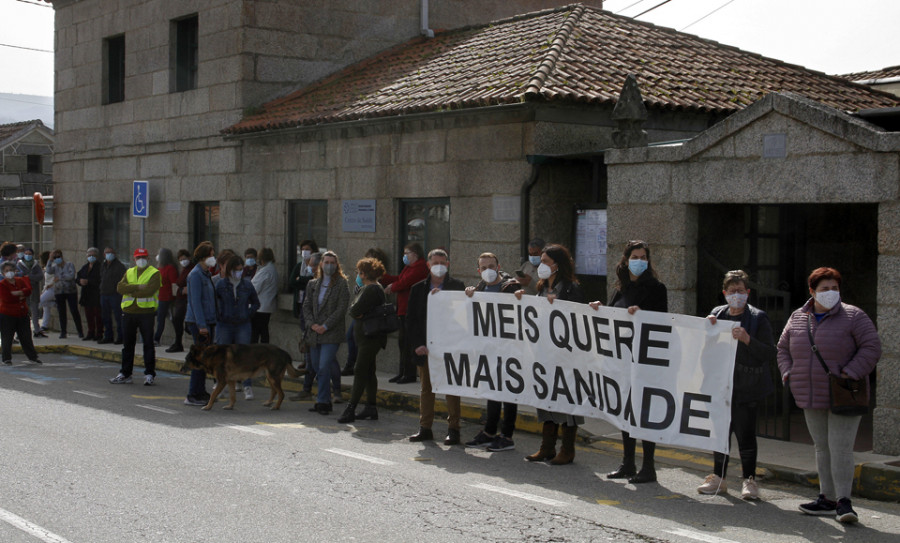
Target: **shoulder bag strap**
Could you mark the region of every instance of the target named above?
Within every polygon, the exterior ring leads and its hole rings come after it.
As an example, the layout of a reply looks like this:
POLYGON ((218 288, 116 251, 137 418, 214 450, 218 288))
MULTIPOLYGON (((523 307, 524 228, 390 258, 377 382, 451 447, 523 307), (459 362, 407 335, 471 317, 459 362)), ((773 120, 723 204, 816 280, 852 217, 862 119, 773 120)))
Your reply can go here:
POLYGON ((811 329, 811 322, 813 315, 809 312, 807 323, 807 330, 811 346, 812 351, 816 356, 823 368, 827 375, 832 375, 832 373, 825 362, 818 349, 814 341, 811 329))

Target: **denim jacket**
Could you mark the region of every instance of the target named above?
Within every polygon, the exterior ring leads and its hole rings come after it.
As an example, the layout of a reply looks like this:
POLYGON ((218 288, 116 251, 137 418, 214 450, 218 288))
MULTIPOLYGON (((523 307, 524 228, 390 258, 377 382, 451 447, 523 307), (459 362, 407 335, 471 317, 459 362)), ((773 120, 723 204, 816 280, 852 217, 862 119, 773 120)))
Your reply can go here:
POLYGON ((216 323, 216 305, 215 292, 209 272, 202 269, 201 265, 196 265, 189 274, 187 280, 188 300, 185 318, 185 322, 195 324, 202 328, 216 323))
POLYGON ((244 277, 240 279, 236 286, 228 279, 224 278, 218 281, 215 286, 216 302, 216 319, 218 323, 237 324, 245 324, 250 322, 252 314, 259 309, 260 303, 257 293, 249 278, 244 277))

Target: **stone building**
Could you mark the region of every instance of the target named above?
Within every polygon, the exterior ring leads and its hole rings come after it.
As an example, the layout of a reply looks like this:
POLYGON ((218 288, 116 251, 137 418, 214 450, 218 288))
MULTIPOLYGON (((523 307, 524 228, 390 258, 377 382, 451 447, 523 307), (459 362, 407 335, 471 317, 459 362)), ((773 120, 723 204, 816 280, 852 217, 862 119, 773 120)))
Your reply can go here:
POLYGON ((893 66, 878 70, 863 72, 857 72, 841 75, 840 77, 859 84, 869 86, 872 88, 900 96, 900 66, 893 66))
MULTIPOLYGON (((52 231, 49 227, 40 232, 33 228, 33 194, 38 192, 47 197, 47 205, 51 208, 53 189, 52 176, 54 141, 54 131, 48 128, 39 120, 31 120, 22 122, 0 125, 0 240, 26 243, 34 246, 35 252, 40 252, 40 244, 36 243, 43 234, 48 250, 52 237, 52 231)), ((47 218, 52 217, 52 211, 48 210, 47 218)))

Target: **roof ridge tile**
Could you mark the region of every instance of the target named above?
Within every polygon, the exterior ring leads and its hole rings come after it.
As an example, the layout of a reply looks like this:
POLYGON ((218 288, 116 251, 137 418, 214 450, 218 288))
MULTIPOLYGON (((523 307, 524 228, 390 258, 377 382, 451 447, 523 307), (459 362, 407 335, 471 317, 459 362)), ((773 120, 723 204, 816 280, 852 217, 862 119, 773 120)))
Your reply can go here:
POLYGON ((523 96, 527 99, 536 97, 540 95, 548 76, 553 72, 557 63, 568 40, 571 36, 576 24, 581 18, 585 11, 585 7, 582 3, 570 6, 574 8, 562 23, 554 38, 544 59, 538 66, 534 74, 526 85, 523 96))

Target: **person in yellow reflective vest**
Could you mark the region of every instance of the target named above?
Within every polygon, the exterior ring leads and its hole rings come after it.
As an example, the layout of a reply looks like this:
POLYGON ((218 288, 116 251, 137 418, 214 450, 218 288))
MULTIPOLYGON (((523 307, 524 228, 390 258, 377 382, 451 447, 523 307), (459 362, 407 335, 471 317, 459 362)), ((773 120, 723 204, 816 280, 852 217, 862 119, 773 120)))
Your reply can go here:
POLYGON ((148 263, 149 254, 145 248, 139 248, 134 251, 135 266, 127 270, 117 286, 118 293, 122 295, 123 327, 124 331, 121 369, 117 376, 108 381, 112 384, 131 384, 137 334, 139 330, 143 340, 145 386, 153 385, 155 381, 155 347, 153 339, 155 318, 158 306, 158 295, 161 284, 160 272, 148 263))

